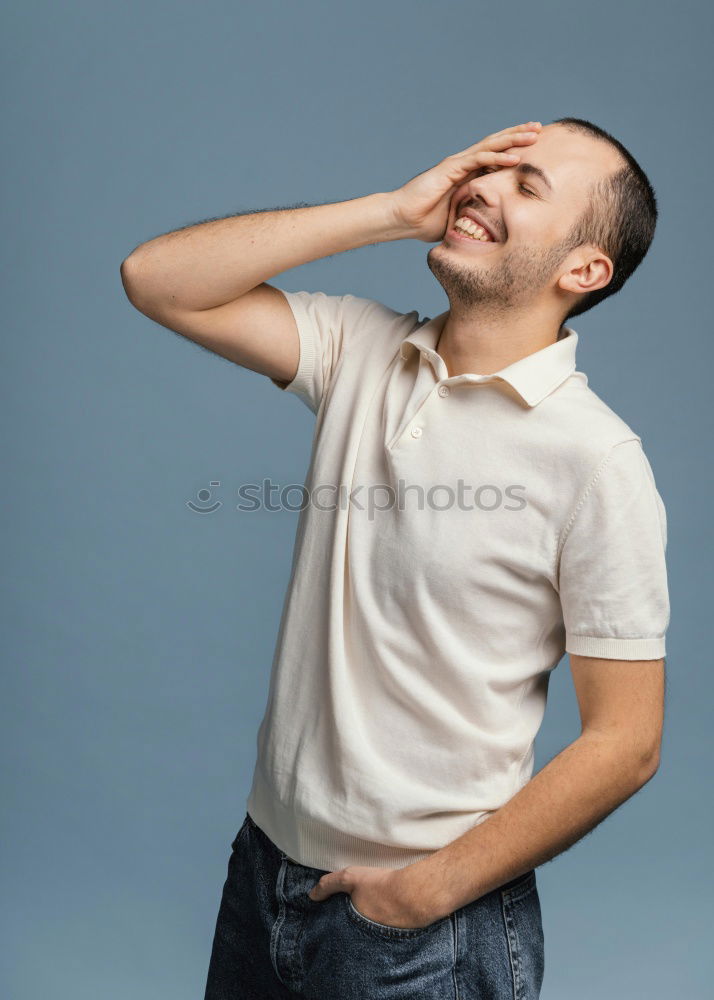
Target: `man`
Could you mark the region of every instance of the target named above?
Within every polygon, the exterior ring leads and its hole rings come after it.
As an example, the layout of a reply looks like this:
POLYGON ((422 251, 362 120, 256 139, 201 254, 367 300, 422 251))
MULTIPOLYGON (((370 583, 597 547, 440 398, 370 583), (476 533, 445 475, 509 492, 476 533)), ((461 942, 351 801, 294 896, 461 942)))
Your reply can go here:
POLYGON ((346 998, 539 997, 544 970, 543 933, 534 869, 571 846, 647 782, 658 768, 663 713, 665 636, 670 616, 665 561, 666 514, 639 436, 598 397, 574 363, 578 334, 564 323, 620 289, 651 245, 657 214, 654 192, 640 167, 618 140, 581 118, 507 128, 445 159, 396 190, 343 202, 217 220, 151 240, 124 260, 121 276, 131 302, 154 320, 300 397, 316 416, 312 455, 276 652, 247 815, 233 843, 209 967, 206 1000, 285 997, 346 998), (369 298, 278 290, 266 279, 311 260, 372 243, 407 238, 434 243, 426 261, 448 296, 450 310, 424 322, 369 298), (533 777, 533 743, 544 713, 549 676, 567 651, 581 713, 581 735, 533 777))

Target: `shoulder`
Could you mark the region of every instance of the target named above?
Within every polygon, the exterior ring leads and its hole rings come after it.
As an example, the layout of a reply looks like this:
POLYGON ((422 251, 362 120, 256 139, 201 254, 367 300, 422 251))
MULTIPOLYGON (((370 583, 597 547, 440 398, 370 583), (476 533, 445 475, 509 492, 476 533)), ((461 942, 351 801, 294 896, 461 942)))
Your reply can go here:
POLYGON ((642 450, 642 439, 638 431, 621 416, 589 386, 587 377, 583 372, 575 371, 549 400, 549 417, 557 432, 564 456, 571 465, 578 468, 584 476, 612 454, 614 448, 629 442, 629 446, 624 450, 635 453, 642 450))
POLYGON ((375 347, 379 342, 392 350, 412 331, 425 323, 428 319, 420 319, 418 310, 403 312, 375 299, 348 294, 343 297, 343 320, 346 330, 351 331, 351 341, 357 341, 362 337, 375 347), (374 333, 379 335, 379 341, 373 339, 374 333))
POLYGON ((282 290, 294 314, 302 337, 318 336, 325 345, 329 342, 340 354, 362 349, 390 351, 394 353, 395 347, 413 330, 427 320, 420 320, 418 310, 406 312, 396 309, 377 299, 353 294, 329 294, 322 291, 302 291, 289 292, 282 290))

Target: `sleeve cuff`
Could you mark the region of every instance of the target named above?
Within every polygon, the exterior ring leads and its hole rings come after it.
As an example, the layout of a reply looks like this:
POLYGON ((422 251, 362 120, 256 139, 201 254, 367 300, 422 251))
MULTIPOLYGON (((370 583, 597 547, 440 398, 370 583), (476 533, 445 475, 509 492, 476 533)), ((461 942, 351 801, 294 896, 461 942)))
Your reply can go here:
POLYGON ((270 377, 270 381, 280 389, 294 393, 310 401, 307 405, 311 405, 310 389, 313 382, 313 374, 317 360, 316 346, 313 338, 314 336, 311 325, 311 320, 305 307, 298 294, 280 289, 290 306, 294 316, 299 336, 299 362, 297 371, 293 379, 289 382, 270 377))
POLYGON ((660 659, 666 656, 665 637, 641 638, 629 638, 603 637, 584 635, 567 635, 565 646, 566 652, 578 655, 615 659, 632 660, 660 659))

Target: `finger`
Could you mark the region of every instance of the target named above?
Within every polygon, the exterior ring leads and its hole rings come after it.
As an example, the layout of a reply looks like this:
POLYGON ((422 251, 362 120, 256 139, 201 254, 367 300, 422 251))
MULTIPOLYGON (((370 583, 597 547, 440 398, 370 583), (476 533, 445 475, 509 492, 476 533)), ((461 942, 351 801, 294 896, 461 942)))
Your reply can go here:
POLYGON ((315 901, 319 901, 325 898, 331 894, 330 888, 329 884, 319 881, 309 890, 308 895, 315 901))
POLYGON ((515 131, 523 131, 543 128, 542 127, 541 123, 532 121, 508 127, 492 134, 487 138, 491 138, 509 133, 515 131))
POLYGON ((514 165, 520 158, 519 154, 494 150, 486 150, 480 149, 469 153, 459 154, 452 158, 455 162, 457 170, 467 173, 485 165, 514 165))
POLYGON ((479 150, 469 154, 464 154, 448 157, 445 166, 447 166, 446 177, 452 186, 457 186, 464 183, 465 179, 484 166, 490 165, 514 167, 520 159, 519 155, 497 151, 479 150))
POLYGON ((537 137, 538 133, 534 131, 524 131, 522 132, 514 132, 500 133, 479 142, 461 151, 454 155, 460 155, 471 154, 477 150, 490 149, 501 149, 518 144, 526 144, 534 141, 537 137))
POLYGON ((344 869, 324 875, 312 888, 309 892, 311 898, 321 900, 339 891, 351 891, 349 887, 351 882, 344 869))
POLYGON ((488 148, 493 149, 503 149, 516 144, 526 144, 532 142, 538 138, 538 133, 532 130, 505 133, 488 140, 488 148))

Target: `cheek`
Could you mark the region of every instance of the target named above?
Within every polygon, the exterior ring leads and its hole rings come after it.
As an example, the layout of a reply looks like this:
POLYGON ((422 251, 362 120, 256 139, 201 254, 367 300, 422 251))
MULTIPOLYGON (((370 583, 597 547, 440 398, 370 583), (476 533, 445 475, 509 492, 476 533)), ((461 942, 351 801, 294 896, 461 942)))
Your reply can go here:
POLYGON ((518 205, 510 212, 506 224, 510 235, 520 242, 541 247, 548 247, 556 240, 557 235, 552 231, 552 227, 543 224, 543 220, 537 217, 534 212, 525 205, 518 205))

